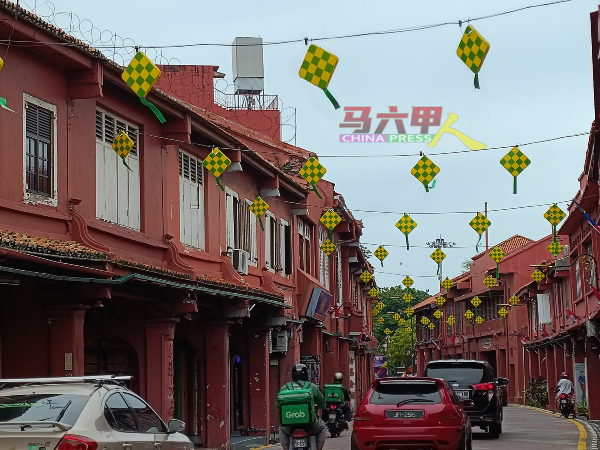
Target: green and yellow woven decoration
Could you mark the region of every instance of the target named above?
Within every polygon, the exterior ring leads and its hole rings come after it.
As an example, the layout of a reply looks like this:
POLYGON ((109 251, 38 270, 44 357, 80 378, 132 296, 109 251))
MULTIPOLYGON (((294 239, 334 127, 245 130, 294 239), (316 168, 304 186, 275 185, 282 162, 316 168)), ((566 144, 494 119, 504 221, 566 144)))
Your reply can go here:
POLYGON ((547 210, 543 217, 552 225, 553 233, 553 243, 547 249, 556 257, 562 250, 562 245, 558 244, 556 233, 556 229, 558 225, 567 215, 555 204, 547 210))
POLYGON ((417 224, 409 215, 406 214, 397 222, 395 226, 405 235, 407 250, 409 250, 409 243, 408 234, 416 228, 417 224))
POLYGON ((451 315, 447 317, 446 323, 450 326, 454 325, 456 321, 454 316, 451 315))
POLYGON ((414 315, 414 311, 412 307, 408 307, 405 311, 405 314, 410 317, 413 313, 414 315))
POLYGON ((480 316, 477 316, 475 320, 476 323, 479 324, 483 323, 484 319, 480 316))
POLYGON ((492 296, 491 291, 491 287, 495 286, 497 282, 497 280, 490 275, 491 276, 487 276, 483 281, 483 284, 487 287, 488 287, 489 296, 491 297, 492 296))
POLYGON ((445 302, 447 300, 443 297, 440 296, 436 298, 435 302, 437 305, 437 306, 441 308, 445 302))
POLYGON ((477 310, 478 306, 483 302, 479 299, 479 297, 475 296, 471 301, 471 303, 477 310))
POLYGON ((135 144, 133 140, 121 129, 112 143, 112 148, 122 160, 123 163, 127 169, 131 171, 129 167, 126 162, 126 158, 135 144))
POLYGON ((332 236, 332 232, 335 227, 340 223, 342 219, 334 210, 330 208, 321 216, 320 221, 329 231, 330 240, 333 240, 332 236))
POLYGON ((258 217, 261 228, 264 232, 264 227, 262 221, 262 216, 269 210, 269 206, 259 195, 249 207, 250 211, 254 213, 258 217))
POLYGON ((438 309, 439 310, 436 310, 433 314, 436 319, 440 320, 443 315, 442 311, 438 309))
POLYGON ((513 194, 517 194, 517 177, 531 162, 526 155, 524 155, 517 147, 513 147, 500 161, 500 164, 514 177, 513 186, 513 194))
POLYGON ((418 162, 411 170, 411 174, 420 182, 424 185, 426 192, 435 187, 435 180, 431 186, 428 185, 434 180, 436 175, 440 172, 440 168, 430 160, 427 156, 423 156, 418 162))
POLYGON ((557 241, 555 241, 550 244, 547 248, 550 253, 556 257, 563 251, 563 246, 557 241))
POLYGON ((300 170, 299 173, 313 188, 313 190, 320 199, 322 198, 318 191, 316 187, 318 182, 320 181, 326 172, 326 169, 316 158, 312 157, 308 159, 308 160, 300 170))
POLYGON ((435 324, 434 323, 430 323, 427 325, 430 330, 433 330, 435 328, 435 324))
POLYGON ((409 288, 414 284, 414 281, 408 276, 407 276, 403 279, 402 283, 406 286, 404 287, 409 288))
POLYGON ((340 108, 339 104, 327 88, 339 60, 338 57, 313 44, 309 47, 303 62, 299 71, 299 76, 323 90, 326 95, 336 109, 340 108))
POLYGON ((399 321, 401 317, 398 313, 396 313, 392 316, 395 321, 399 321))
POLYGON ((379 294, 379 290, 378 292, 377 288, 374 287, 370 289, 368 293, 373 299, 378 298, 379 294))
POLYGON ((369 272, 366 269, 360 276, 361 280, 365 283, 368 283, 373 277, 373 275, 369 272))
POLYGON ((531 278, 537 282, 538 290, 539 288, 539 284, 541 280, 545 278, 545 275, 538 269, 537 269, 532 273, 531 278))
POLYGON ((204 160, 202 165, 216 177, 216 182, 223 192, 224 189, 220 182, 220 177, 223 173, 229 166, 231 164, 231 160, 221 151, 217 148, 214 148, 204 160))
POLYGON ((382 268, 383 266, 383 260, 387 257, 389 253, 383 246, 379 246, 375 251, 374 254, 380 261, 381 263, 382 268))
POLYGON ((401 326, 403 326, 406 322, 406 320, 402 318, 401 317, 398 321, 398 325, 401 326))
POLYGON ((406 301, 404 302, 410 303, 413 299, 414 297, 409 293, 405 293, 402 298, 406 301))
POLYGON ((321 245, 320 247, 323 252, 329 256, 336 250, 336 246, 335 245, 330 239, 326 239, 321 245))
POLYGON ((122 78, 127 84, 138 96, 143 104, 151 109, 161 123, 164 123, 166 120, 160 111, 151 103, 145 98, 161 75, 160 69, 142 52, 137 52, 133 59, 122 73, 122 78))
POLYGON ((465 319, 466 317, 469 321, 470 320, 474 317, 474 313, 470 310, 468 310, 464 313, 465 319))
POLYGON ((519 304, 519 298, 513 295, 510 299, 509 302, 512 306, 517 306, 515 305, 519 304))
POLYGON ((421 323, 425 325, 429 324, 430 323, 430 319, 426 317, 422 317, 421 319, 421 323))
POLYGON ((498 313, 502 318, 503 322, 503 326, 504 325, 506 314, 507 316, 508 312, 503 306, 498 312, 498 313))
POLYGON ((376 306, 377 308, 380 312, 385 308, 385 304, 384 303, 380 301, 381 302, 378 302, 376 306))
POLYGON ((411 327, 406 327, 405 331, 406 331, 407 334, 411 334, 413 331, 411 327))
POLYGON ((492 259, 496 262, 496 278, 499 278, 499 262, 504 258, 505 254, 505 253, 502 249, 498 247, 494 247, 490 252, 489 254, 492 259))
POLYGON ((383 322, 384 324, 384 317, 382 316, 377 319, 378 323, 382 324, 383 322))
POLYGON ((454 284, 448 277, 446 278, 445 278, 441 284, 442 287, 446 289, 447 292, 454 284))
POLYGON ((476 245, 476 252, 479 252, 478 247, 481 240, 482 234, 488 229, 491 224, 491 221, 485 217, 482 213, 478 212, 476 216, 473 218, 469 224, 479 235, 479 239, 476 245))
POLYGON ((375 306, 372 311, 372 315, 375 316, 379 313, 379 311, 375 306))
POLYGON ((476 89, 480 89, 478 74, 488 53, 490 46, 488 42, 471 26, 467 26, 456 51, 457 55, 475 75, 474 82, 474 86, 476 89))
POLYGON ((430 256, 438 265, 437 275, 438 274, 440 273, 441 264, 442 262, 445 258, 446 257, 445 253, 438 248, 436 248, 436 249, 430 256))
POLYGON ((388 328, 387 327, 384 331, 384 332, 386 335, 390 335, 392 331, 388 328))

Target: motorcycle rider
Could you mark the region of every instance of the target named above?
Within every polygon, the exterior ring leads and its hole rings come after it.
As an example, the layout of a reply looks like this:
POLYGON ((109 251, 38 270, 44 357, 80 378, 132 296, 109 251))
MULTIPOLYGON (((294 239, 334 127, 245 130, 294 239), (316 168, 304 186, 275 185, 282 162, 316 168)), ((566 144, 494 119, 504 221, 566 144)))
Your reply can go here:
MULTIPOLYGON (((309 381, 309 376, 307 367, 303 364, 296 364, 292 370, 292 381, 285 384, 280 390, 289 390, 312 389, 314 394, 315 408, 317 410, 326 408, 325 400, 319 387, 309 381)), ((309 429, 310 435, 315 436, 316 446, 316 450, 323 450, 324 445, 326 438, 327 427, 323 420, 316 414, 315 421, 310 425, 309 429)), ((289 450, 290 444, 290 437, 292 430, 290 426, 280 426, 279 431, 280 443, 284 450, 289 450)))
POLYGON ((569 378, 569 374, 566 372, 561 373, 561 378, 557 384, 556 395, 555 399, 558 403, 561 394, 566 394, 571 402, 572 393, 574 392, 574 386, 572 382, 569 378))
POLYGON ((351 419, 351 411, 349 406, 347 402, 351 401, 350 400, 350 393, 343 384, 343 374, 339 372, 334 374, 334 384, 341 384, 343 389, 344 397, 344 402, 342 406, 342 411, 344 415, 344 419, 346 422, 346 428, 348 423, 351 419))

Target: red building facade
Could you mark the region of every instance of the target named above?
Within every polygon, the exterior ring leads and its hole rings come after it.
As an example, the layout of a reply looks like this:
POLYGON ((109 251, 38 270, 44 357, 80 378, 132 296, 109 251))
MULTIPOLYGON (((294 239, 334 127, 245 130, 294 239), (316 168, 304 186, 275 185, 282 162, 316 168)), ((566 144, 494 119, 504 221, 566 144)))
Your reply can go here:
POLYGON ((279 387, 290 379, 292 365, 302 360, 313 362, 314 374, 321 384, 331 381, 335 372, 342 371, 356 403, 370 385, 372 342, 360 338, 371 334, 367 292, 373 285, 358 278, 364 270, 372 271, 359 246, 363 225, 355 218, 332 183, 323 180, 318 184, 321 200, 297 173, 307 159, 317 154, 280 142, 277 110, 233 111, 214 105, 213 77, 221 76, 213 66, 163 67, 166 83, 151 91, 147 98, 161 110, 167 121, 162 125, 121 79, 122 68, 92 49, 9 2, 0 3, 0 36, 24 42, 10 51, 0 75, 2 95, 12 110, 0 109, 0 259, 0 374, 1 378, 107 374, 133 374, 132 389, 144 396, 164 419, 181 418, 197 446, 228 449, 232 434, 266 436, 279 425, 274 401, 279 387), (234 163, 220 178, 222 190, 201 163, 216 146, 234 163), (329 234, 318 219, 330 207, 343 218, 331 234, 337 247, 330 259, 319 248, 329 234), (120 129, 136 141, 125 167, 110 146, 120 129), (310 313, 311 298, 320 294, 332 301, 322 317, 310 313), (260 194, 270 207, 261 224, 248 206, 260 194), (193 76, 200 90, 185 93, 177 90, 178 82, 193 76), (256 122, 252 115, 271 120, 277 125, 266 130, 247 128, 256 122))

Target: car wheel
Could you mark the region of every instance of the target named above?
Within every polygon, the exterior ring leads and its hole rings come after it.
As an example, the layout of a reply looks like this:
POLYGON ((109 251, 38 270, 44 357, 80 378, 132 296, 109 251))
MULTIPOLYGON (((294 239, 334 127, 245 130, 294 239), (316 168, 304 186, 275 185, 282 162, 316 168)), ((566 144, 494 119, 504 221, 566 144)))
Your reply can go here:
POLYGON ((490 424, 488 433, 492 439, 498 439, 500 435, 502 432, 502 424, 500 423, 492 423, 494 424, 490 424))
POLYGON ((357 445, 356 439, 354 435, 354 433, 353 432, 351 436, 350 449, 353 450, 359 450, 358 443, 357 445))
POLYGON ((468 450, 473 450, 472 437, 472 432, 470 432, 469 435, 466 448, 468 450))

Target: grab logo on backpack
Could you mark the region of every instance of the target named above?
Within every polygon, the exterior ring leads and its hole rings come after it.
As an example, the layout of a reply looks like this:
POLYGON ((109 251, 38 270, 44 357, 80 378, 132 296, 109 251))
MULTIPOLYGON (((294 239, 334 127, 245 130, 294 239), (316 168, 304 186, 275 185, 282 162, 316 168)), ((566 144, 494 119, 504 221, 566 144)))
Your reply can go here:
POLYGON ((307 417, 304 411, 294 412, 289 411, 284 415, 289 419, 299 419, 307 417))

